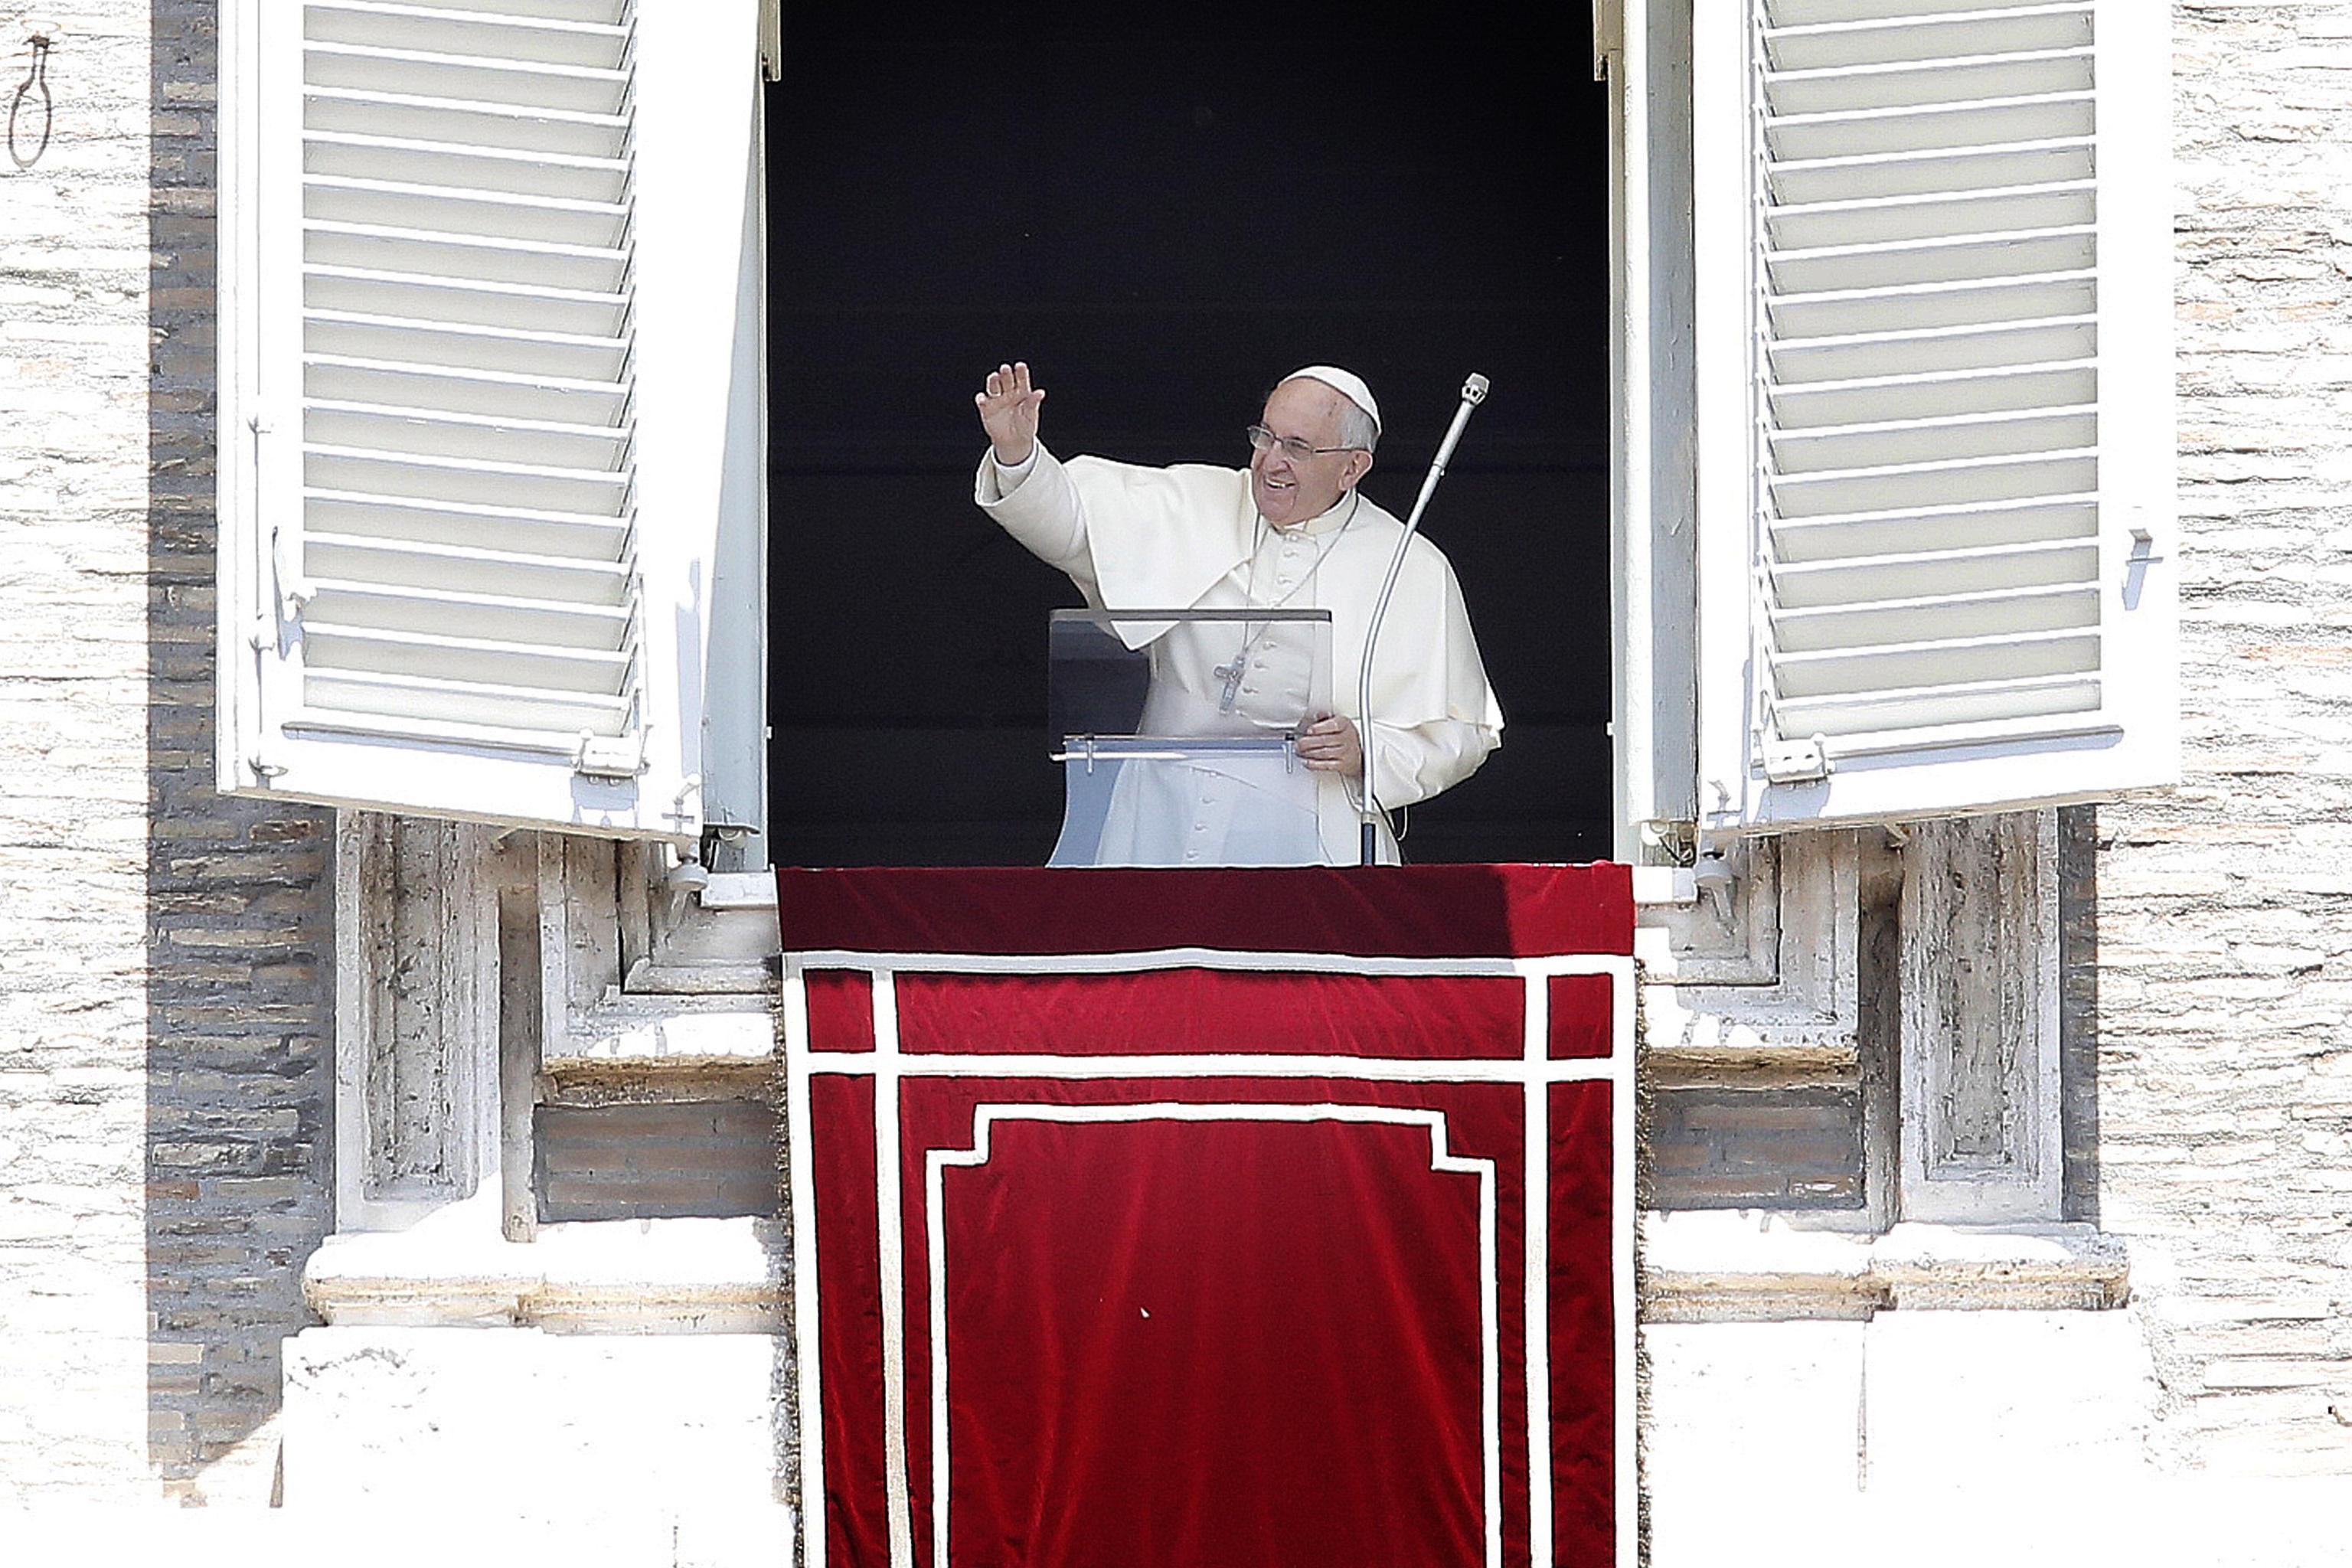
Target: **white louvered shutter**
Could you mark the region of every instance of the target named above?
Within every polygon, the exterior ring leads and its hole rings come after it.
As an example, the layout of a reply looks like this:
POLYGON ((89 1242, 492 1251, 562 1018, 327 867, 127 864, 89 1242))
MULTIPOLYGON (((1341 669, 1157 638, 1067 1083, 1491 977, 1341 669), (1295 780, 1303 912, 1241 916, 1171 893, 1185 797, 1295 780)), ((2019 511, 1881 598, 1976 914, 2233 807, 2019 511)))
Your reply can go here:
POLYGON ((2176 764, 2168 70, 2167 8, 2140 0, 1700 0, 1694 74, 1699 473, 1700 824, 1721 831, 1912 817, 2094 798, 2171 780, 2176 764))
POLYGON ((758 395, 730 374, 755 165, 757 38, 754 0, 646 5, 627 0, 243 0, 224 7, 221 758, 222 787, 334 803, 618 834, 691 836, 700 830, 699 755, 710 578, 730 398, 758 395))

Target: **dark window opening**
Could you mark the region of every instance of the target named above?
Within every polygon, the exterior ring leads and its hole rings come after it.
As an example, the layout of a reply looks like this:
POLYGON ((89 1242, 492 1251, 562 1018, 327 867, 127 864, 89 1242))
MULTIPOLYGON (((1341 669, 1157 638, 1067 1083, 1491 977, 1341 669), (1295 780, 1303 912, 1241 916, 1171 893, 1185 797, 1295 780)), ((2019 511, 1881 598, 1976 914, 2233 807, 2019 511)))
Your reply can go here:
POLYGON ((984 444, 970 400, 989 367, 1022 356, 1048 392, 1044 435, 1055 450, 1147 462, 1246 462, 1243 435, 1274 378, 1305 363, 1337 362, 1367 377, 1388 422, 1368 496, 1404 516, 1470 370, 1494 381, 1423 525, 1454 562, 1507 722, 1503 746, 1467 784, 1411 812, 1407 860, 1583 860, 1610 853, 1606 95, 1593 81, 1584 6, 1469 0, 1443 7, 1002 5, 786 8, 783 77, 769 98, 772 856, 779 864, 1042 864, 1056 836, 1063 789, 1045 735, 1045 614, 1079 595, 971 506, 971 472, 984 444))

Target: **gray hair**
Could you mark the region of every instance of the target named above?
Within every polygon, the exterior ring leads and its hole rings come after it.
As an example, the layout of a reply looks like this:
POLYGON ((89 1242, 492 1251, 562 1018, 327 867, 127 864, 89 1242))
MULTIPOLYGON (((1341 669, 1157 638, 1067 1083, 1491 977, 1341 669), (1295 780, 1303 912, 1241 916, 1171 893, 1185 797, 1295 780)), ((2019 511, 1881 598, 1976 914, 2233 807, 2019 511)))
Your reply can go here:
POLYGON ((1341 446, 1350 448, 1360 448, 1369 454, 1376 450, 1380 434, 1379 426, 1369 414, 1353 401, 1342 395, 1343 407, 1339 424, 1339 441, 1341 446))

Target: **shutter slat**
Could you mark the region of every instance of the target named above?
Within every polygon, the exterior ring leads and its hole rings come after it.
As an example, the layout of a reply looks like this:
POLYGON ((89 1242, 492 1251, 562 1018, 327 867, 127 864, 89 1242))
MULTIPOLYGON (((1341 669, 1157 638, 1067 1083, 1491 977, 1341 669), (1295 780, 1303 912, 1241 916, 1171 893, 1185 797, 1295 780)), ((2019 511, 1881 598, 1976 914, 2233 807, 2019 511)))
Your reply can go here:
POLYGON ((314 397, 306 404, 305 439, 324 445, 440 457, 471 458, 567 468, 617 470, 625 456, 630 434, 625 427, 563 423, 551 420, 434 410, 314 397))
POLYGON ((608 381, 617 385, 626 365, 630 344, 625 337, 601 337, 333 310, 305 311, 306 346, 315 354, 364 358, 413 366, 541 374, 579 381, 608 381))
POLYGON ((331 668, 357 673, 402 674, 548 689, 571 698, 582 693, 612 696, 621 688, 633 657, 625 651, 587 649, 445 634, 436 635, 339 623, 321 618, 305 623, 306 668, 331 668))
POLYGON ((1769 544, 1775 562, 1808 563, 1895 557, 1916 550, 1923 539, 1960 549, 2095 538, 2098 521, 2095 494, 2057 497, 2040 496, 2000 503, 1936 507, 1837 516, 1815 520, 1774 519, 1769 525, 1769 544))
POLYGON ((1763 261, 1773 293, 1782 296, 1843 290, 1922 287, 1938 284, 1996 280, 2027 275, 2087 270, 2096 264, 2096 230, 2087 227, 1876 246, 1842 246, 1804 252, 1768 252, 1763 261))
POLYGON ((403 184, 379 179, 316 174, 306 180, 305 216, 313 219, 478 237, 510 238, 591 249, 617 249, 625 231, 628 208, 625 204, 403 184))
POLYGON ((435 98, 369 88, 339 88, 313 84, 305 90, 303 108, 304 125, 314 132, 343 132, 476 147, 485 150, 536 151, 590 157, 623 157, 629 123, 625 114, 590 110, 553 110, 535 106, 435 98))
POLYGON ((1942 329, 1921 332, 1867 334, 1849 339, 1801 341, 1768 350, 1772 374, 1789 384, 2000 368, 2095 358, 2097 341, 2095 317, 1985 328, 1942 329))
POLYGON ((486 4, 484 0, 405 0, 405 8, 420 12, 480 13, 492 11, 502 16, 545 18, 554 20, 620 25, 626 10, 621 0, 498 0, 486 4))
POLYGON ((2097 636, 2075 630, 1923 640, 1859 648, 1790 653, 1778 661, 1779 692, 1784 698, 1823 697, 1846 693, 1964 684, 1977 681, 2094 672, 2099 668, 2097 636))
POLYGON ((1778 435, 1769 440, 1776 471, 1787 475, 1856 468, 1864 465, 1906 466, 1974 458, 2024 456, 2092 447, 2096 442, 2096 408, 2093 405, 2022 416, 1984 417, 1935 422, 1907 421, 1830 428, 1800 436, 1778 435))
POLYGON ((610 653, 628 625, 630 612, 625 605, 577 604, 483 591, 431 589, 414 585, 317 579, 314 615, 320 623, 340 627, 517 643, 538 649, 610 653))
POLYGON ((317 131, 305 134, 305 166, 309 174, 403 183, 415 185, 612 203, 625 198, 628 166, 623 159, 533 150, 503 150, 403 137, 317 131))
POLYGON ((303 303, 315 310, 552 332, 572 337, 620 338, 626 325, 626 294, 483 280, 460 279, 372 268, 314 265, 307 269, 303 303))
POLYGON ((386 585, 459 592, 492 589, 513 597, 614 605, 623 605, 628 586, 628 567, 616 561, 544 555, 313 531, 305 535, 305 570, 314 579, 352 579, 386 585))
POLYGON ((1836 291, 1769 300, 1768 313, 1777 341, 1788 342, 1960 326, 1984 326, 2034 319, 2088 316, 2095 312, 2095 282, 2092 274, 2079 272, 1975 284, 1952 284, 1836 291))
POLYGON ((389 496, 515 506, 542 505, 561 510, 619 514, 627 501, 628 475, 476 459, 305 445, 304 469, 306 483, 321 488, 373 490, 389 496))
POLYGON ((614 68, 619 65, 626 46, 627 28, 609 23, 497 14, 496 7, 459 8, 368 3, 364 0, 311 0, 306 8, 305 37, 316 42, 339 42, 534 62, 614 68))
POLYGON ((1821 563, 1784 562, 1771 569, 1776 602, 1783 607, 1800 609, 1876 602, 1890 595, 1898 599, 1926 598, 1939 593, 1964 594, 2013 587, 2095 583, 2099 561, 2095 543, 2036 541, 2028 543, 1983 548, 1943 549, 1879 556, 1847 556, 1821 563))
POLYGON ((611 113, 625 95, 628 77, 625 70, 536 64, 506 59, 331 43, 315 43, 305 47, 305 81, 312 86, 394 91, 428 100, 500 103, 520 108, 588 113, 611 113))
POLYGON ((575 381, 459 367, 419 367, 393 360, 362 360, 346 355, 309 355, 303 362, 312 391, 324 400, 342 400, 423 409, 444 409, 451 414, 496 414, 583 426, 614 426, 628 408, 628 391, 606 381, 575 381))
POLYGON ((1767 102, 1774 113, 1796 115, 1853 112, 1864 110, 1979 102, 1990 100, 2089 91, 2093 84, 2093 63, 2088 50, 1949 60, 1928 65, 1766 73, 1762 82, 1767 102))
POLYGON ((625 555, 632 522, 628 517, 487 505, 473 498, 453 500, 391 496, 379 492, 342 490, 321 487, 305 489, 302 500, 307 521, 322 530, 384 539, 467 546, 488 541, 499 549, 523 553, 619 562, 625 555))
POLYGON ((1777 163, 1769 176, 1773 196, 1786 204, 1825 204, 2089 181, 2095 174, 2095 158, 2088 138, 1953 153, 1943 149, 1879 157, 1837 157, 1777 163))
POLYGON ((619 736, 626 721, 600 699, 529 694, 507 700, 496 688, 422 679, 403 687, 392 677, 357 677, 330 670, 303 679, 303 707, 287 721, 287 732, 307 736, 371 736, 398 742, 430 741, 544 754, 560 762, 579 748, 579 735, 619 736), (541 730, 538 720, 551 721, 541 730))
POLYGON ((306 259, 318 264, 360 269, 404 271, 467 282, 502 283, 595 292, 618 292, 624 288, 629 259, 624 249, 530 241, 496 236, 463 236, 327 220, 308 220, 304 226, 306 259))
POLYGON ((1947 375, 1873 377, 1821 383, 1774 390, 1768 398, 1772 425, 1780 431, 1796 431, 1877 421, 1927 420, 2090 404, 2095 400, 2098 375, 2094 363, 2079 362, 2042 367, 2000 367, 1947 375))
POLYGON ((336 224, 366 224, 436 235, 463 235, 492 240, 530 240, 538 245, 567 245, 583 249, 617 249, 628 223, 628 207, 616 202, 580 202, 545 195, 509 195, 502 191, 480 193, 446 185, 404 185, 382 179, 348 179, 336 174, 320 174, 304 182, 303 216, 336 224))
POLYGON ((320 399, 439 409, 457 413, 529 416, 566 424, 609 426, 618 422, 626 408, 626 392, 614 384, 591 381, 551 379, 517 374, 443 367, 425 370, 403 363, 331 355, 305 356, 306 383, 320 399))
POLYGON ((2048 95, 1919 107, 1906 105, 1813 115, 1777 114, 1765 128, 1766 143, 1776 160, 1792 163, 1907 153, 1949 154, 1988 146, 2088 138, 2095 132, 2095 100, 2089 93, 2048 95))
POLYGON ((2097 678, 2068 675, 2011 680, 1976 681, 1944 687, 1899 689, 1828 698, 1783 700, 1777 712, 1787 733, 1801 736, 1820 735, 1851 743, 1828 747, 1832 755, 1875 750, 1888 752, 1997 740, 2021 721, 2096 712, 2102 705, 2103 685, 2097 678))
POLYGON ((2098 459, 2095 450, 2023 458, 1971 459, 1927 464, 1905 465, 1769 479, 1767 489, 1777 514, 1785 518, 1816 518, 1838 514, 1916 510, 1931 506, 2015 500, 2096 489, 2098 459))
POLYGON ((1956 195, 1938 194, 1775 207, 1766 220, 1771 247, 1781 251, 1874 246, 1894 242, 1942 239, 2090 224, 2095 216, 2094 187, 2086 182, 2052 187, 2003 188, 1956 195))
POLYGON ((1916 598, 1779 611, 1771 618, 1776 647, 1790 655, 1870 648, 1895 642, 1948 641, 2095 627, 2098 616, 2096 585, 2070 584, 2035 588, 2005 587, 1977 593, 1941 592, 1916 598))
MULTIPOLYGON (((1793 71, 1859 67, 1998 54, 2084 49, 2092 43, 2092 23, 2087 6, 2074 5, 2034 11, 1944 17, 1896 26, 1873 22, 1844 22, 1769 28, 1762 33, 1766 60, 1774 70, 1793 71)), ((1943 9, 1957 11, 1965 7, 1950 5, 1943 9)))
POLYGON ((1779 27, 1862 23, 1954 13, 1997 16, 2003 11, 2042 8, 2050 0, 1773 0, 1769 14, 1771 25, 1779 27))

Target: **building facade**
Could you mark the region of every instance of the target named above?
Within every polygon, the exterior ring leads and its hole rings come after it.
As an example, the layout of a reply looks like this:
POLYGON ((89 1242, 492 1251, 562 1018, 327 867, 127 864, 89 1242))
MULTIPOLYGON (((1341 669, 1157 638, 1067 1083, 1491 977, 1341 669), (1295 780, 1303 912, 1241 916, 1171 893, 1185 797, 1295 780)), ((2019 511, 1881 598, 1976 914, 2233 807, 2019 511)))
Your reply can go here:
MULTIPOLYGON (((335 583, 394 581, 278 558, 236 513, 257 407, 229 374, 260 309, 218 199, 252 200, 216 104, 254 91, 236 5, 72 0, 5 16, 12 163, 0 172, 0 556, 5 904, 15 934, 0 1009, 0 1501, 400 1506, 489 1486, 548 1514, 636 1510, 688 1521, 709 1557, 756 1556, 788 1538, 795 1442, 785 1245, 772 1213, 772 931, 758 879, 708 827, 758 794, 757 770, 712 740, 689 832, 647 790, 643 833, 501 806, 328 785, 279 800, 233 708, 257 595, 295 617, 335 583)), ((2341 1477, 2352 1469, 2352 1067, 2341 973, 2352 947, 2352 874, 2335 867, 2352 742, 2339 691, 2351 594, 2352 8, 2321 0, 2175 0, 2168 39, 2170 253, 2120 258, 2095 358, 2127 366, 2126 339, 2168 340, 2178 495, 2147 531, 2144 574, 2177 574, 2179 724, 2179 784, 2108 800, 2112 781, 2041 777, 1949 803, 1995 816, 1881 809, 1748 836, 1635 783, 1624 853, 1643 862, 1653 1207, 1644 1223, 1651 1521, 1664 1552, 1684 1510, 1733 1473, 1831 1498, 2046 1472, 2341 1477), (2137 270, 2168 280, 2168 321, 2124 309, 2137 270)), ((1654 3, 1601 6, 1634 260, 1654 319, 1621 342, 1622 395, 1642 437, 1620 481, 1621 529, 1664 539, 1716 482, 1675 431, 1708 428, 1717 286, 1675 214, 1713 215, 1702 79, 1750 14, 1654 3)), ((1704 560, 1637 545, 1643 677, 1619 727, 1626 754, 1710 747, 1696 638, 1717 583, 1704 560)), ((2162 19, 2109 5, 1982 8, 2098 26, 2101 47, 2162 19)), ((761 18, 745 4, 717 26, 750 103, 761 18)), ((649 379, 729 365, 733 329, 649 379)), ((625 777, 599 733, 558 772, 625 777)), ((656 456, 724 489, 727 451, 656 456)))

